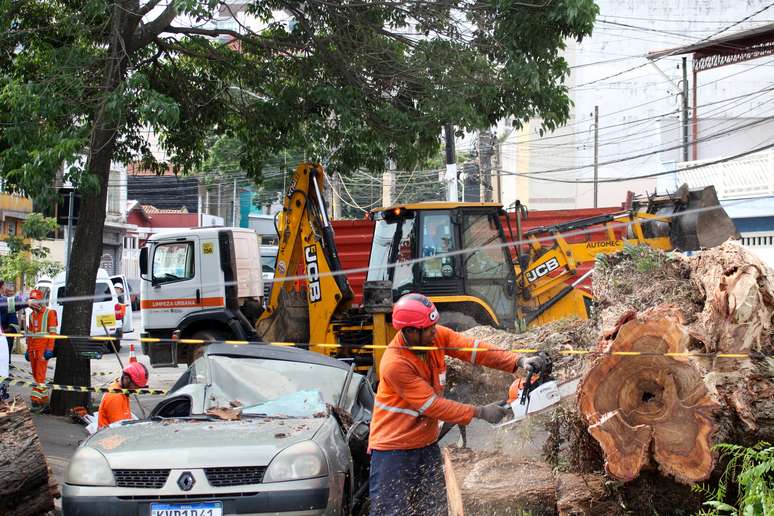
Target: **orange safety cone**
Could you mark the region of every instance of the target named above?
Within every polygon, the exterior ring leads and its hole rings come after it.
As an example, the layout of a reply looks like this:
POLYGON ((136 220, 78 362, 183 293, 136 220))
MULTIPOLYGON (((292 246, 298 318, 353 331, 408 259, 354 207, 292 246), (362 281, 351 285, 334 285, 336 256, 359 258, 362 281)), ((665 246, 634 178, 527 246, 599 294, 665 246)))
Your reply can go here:
POLYGON ((129 362, 130 363, 132 363, 137 362, 137 358, 135 352, 134 344, 130 342, 129 362))

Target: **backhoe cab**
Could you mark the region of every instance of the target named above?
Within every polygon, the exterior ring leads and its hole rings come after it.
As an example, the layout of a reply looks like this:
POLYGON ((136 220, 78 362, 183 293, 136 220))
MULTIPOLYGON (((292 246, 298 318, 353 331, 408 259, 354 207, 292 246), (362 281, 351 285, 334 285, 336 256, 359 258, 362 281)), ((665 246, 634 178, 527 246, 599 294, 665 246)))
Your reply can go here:
POLYGON ((441 324, 457 329, 464 329, 479 325, 487 325, 509 329, 515 329, 517 296, 517 279, 501 220, 505 213, 497 203, 467 203, 427 202, 395 206, 374 210, 370 216, 376 221, 366 285, 374 281, 390 282, 393 301, 410 292, 420 292, 430 297, 439 308, 441 324))
POLYGON ((497 203, 469 203, 431 202, 401 205, 374 210, 370 215, 376 221, 366 286, 373 281, 390 285, 392 301, 409 292, 420 292, 430 297, 439 308, 441 323, 460 331, 480 324, 519 330, 568 317, 589 318, 593 306, 591 294, 579 286, 589 277, 596 255, 621 251, 625 245, 643 245, 662 250, 696 251, 738 236, 734 224, 720 205, 713 186, 691 191, 685 184, 672 195, 636 198, 631 210, 521 231, 521 218, 527 215, 524 209, 508 214, 497 203))

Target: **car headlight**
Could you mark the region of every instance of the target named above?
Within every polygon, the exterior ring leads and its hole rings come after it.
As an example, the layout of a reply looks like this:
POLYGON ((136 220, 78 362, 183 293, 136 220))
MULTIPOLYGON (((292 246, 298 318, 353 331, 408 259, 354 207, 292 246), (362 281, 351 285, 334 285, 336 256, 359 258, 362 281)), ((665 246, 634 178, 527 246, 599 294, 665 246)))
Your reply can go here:
POLYGON ((65 477, 65 482, 72 485, 95 486, 115 486, 115 482, 112 471, 105 457, 98 451, 92 448, 86 447, 81 447, 74 455, 68 467, 65 477))
POLYGON ((287 447, 275 456, 269 465, 264 476, 264 483, 304 479, 325 476, 328 472, 327 461, 318 445, 312 441, 304 441, 287 447))

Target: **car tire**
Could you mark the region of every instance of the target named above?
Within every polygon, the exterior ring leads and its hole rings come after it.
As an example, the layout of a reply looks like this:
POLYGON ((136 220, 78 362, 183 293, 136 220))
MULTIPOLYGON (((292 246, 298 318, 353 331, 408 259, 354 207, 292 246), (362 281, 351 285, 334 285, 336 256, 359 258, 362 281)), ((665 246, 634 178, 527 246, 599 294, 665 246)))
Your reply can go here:
MULTIPOLYGON (((222 341, 226 338, 219 331, 208 329, 206 330, 199 330, 190 337, 192 339, 198 339, 206 341, 222 341)), ((198 344, 183 344, 186 348, 186 361, 189 366, 197 359, 202 356, 204 349, 204 345, 198 344)))

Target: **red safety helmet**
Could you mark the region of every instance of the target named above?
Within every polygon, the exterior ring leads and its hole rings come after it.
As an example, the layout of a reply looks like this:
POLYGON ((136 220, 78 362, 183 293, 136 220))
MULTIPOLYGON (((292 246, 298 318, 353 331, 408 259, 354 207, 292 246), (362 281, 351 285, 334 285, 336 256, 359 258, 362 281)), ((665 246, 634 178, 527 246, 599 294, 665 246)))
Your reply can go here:
POLYGON ((148 377, 148 372, 145 366, 139 362, 132 362, 123 369, 123 373, 128 375, 131 379, 133 383, 141 388, 147 387, 148 377))
POLYGON ((43 300, 44 296, 43 292, 38 289, 34 289, 30 291, 29 298, 31 300, 43 300))
POLYGON ((414 293, 407 294, 400 298, 394 306, 392 314, 392 322, 393 326, 396 330, 400 330, 404 328, 427 328, 436 324, 439 318, 439 314, 433 303, 426 296, 419 294, 414 293))

